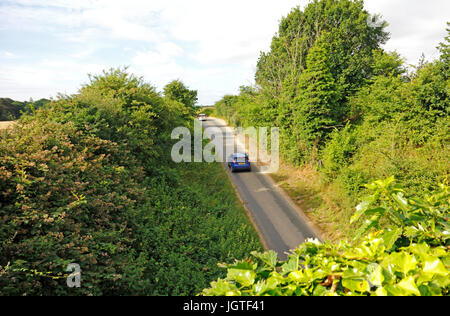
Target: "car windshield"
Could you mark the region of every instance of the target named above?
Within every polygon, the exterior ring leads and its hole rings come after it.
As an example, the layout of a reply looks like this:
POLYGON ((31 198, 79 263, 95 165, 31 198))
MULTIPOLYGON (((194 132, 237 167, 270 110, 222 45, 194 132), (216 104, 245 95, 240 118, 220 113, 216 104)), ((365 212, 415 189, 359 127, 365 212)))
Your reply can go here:
POLYGON ((234 156, 235 160, 238 162, 246 162, 248 158, 247 157, 245 154, 238 154, 234 156))

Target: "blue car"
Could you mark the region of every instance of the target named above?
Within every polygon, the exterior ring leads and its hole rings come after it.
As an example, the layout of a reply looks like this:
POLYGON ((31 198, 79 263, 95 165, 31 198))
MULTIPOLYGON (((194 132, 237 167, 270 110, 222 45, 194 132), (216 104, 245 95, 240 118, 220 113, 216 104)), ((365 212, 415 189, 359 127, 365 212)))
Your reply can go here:
POLYGON ((251 171, 251 166, 248 155, 243 153, 236 153, 232 155, 231 155, 228 160, 228 166, 231 170, 231 172, 234 172, 238 170, 242 170, 251 171))

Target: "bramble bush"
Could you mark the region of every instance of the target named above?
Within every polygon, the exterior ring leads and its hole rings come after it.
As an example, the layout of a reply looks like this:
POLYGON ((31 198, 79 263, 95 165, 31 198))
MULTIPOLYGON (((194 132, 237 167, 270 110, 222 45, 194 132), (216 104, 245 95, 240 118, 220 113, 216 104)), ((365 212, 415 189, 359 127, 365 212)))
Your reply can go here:
POLYGON ((78 294, 100 294, 99 288, 105 288, 112 293, 127 289, 110 280, 127 264, 129 252, 133 239, 129 222, 133 207, 142 202, 145 191, 138 183, 144 180, 143 168, 124 169, 124 165, 138 165, 137 161, 128 152, 120 152, 117 144, 78 132, 73 123, 44 122, 36 120, 16 127, 13 131, 0 138, 0 191, 1 249, 1 266, 10 266, 0 280, 3 295, 32 295, 65 294, 64 283, 57 278, 63 275, 68 264, 73 262, 78 263, 83 267, 84 288, 78 294), (33 270, 47 274, 43 278, 33 274, 33 270), (121 160, 123 164, 113 162, 112 156, 117 161, 121 160))
POLYGON ((203 290, 202 295, 220 296, 247 295, 258 296, 262 295, 277 296, 398 296, 448 296, 450 288, 450 256, 449 193, 447 185, 441 185, 439 190, 426 198, 408 197, 402 188, 394 183, 393 177, 383 181, 379 180, 366 187, 373 192, 359 204, 351 221, 357 221, 363 215, 366 219, 355 236, 359 243, 355 245, 343 240, 336 244, 311 240, 304 243, 290 253, 287 260, 283 262, 278 261, 276 253, 272 251, 264 253, 253 252, 251 258, 231 264, 221 264, 227 271, 227 277, 211 283, 211 287, 203 290), (382 219, 390 222, 390 229, 378 230, 382 219))

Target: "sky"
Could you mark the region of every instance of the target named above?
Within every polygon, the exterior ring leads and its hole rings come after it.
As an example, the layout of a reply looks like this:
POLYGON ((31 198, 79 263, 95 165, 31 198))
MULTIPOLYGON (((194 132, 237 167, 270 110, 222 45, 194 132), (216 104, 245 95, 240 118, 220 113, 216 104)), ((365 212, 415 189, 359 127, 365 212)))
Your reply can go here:
MULTIPOLYGON (((88 82, 88 74, 98 74, 104 69, 128 66, 130 72, 143 77, 160 91, 171 80, 180 79, 191 89, 198 90, 199 105, 212 105, 226 94, 237 94, 240 86, 253 84, 257 61, 261 51, 268 51, 271 40, 277 31, 280 19, 297 6, 304 7, 308 0, 131 0, 0 0, 0 97, 8 97, 20 101, 32 99, 57 97, 57 93, 68 94, 76 93, 81 85, 88 82)), ((372 14, 380 14, 389 24, 388 30, 391 34, 391 38, 384 48, 389 51, 397 50, 409 64, 416 64, 423 52, 429 61, 439 57, 436 47, 445 37, 446 22, 450 20, 450 0, 365 0, 365 8, 372 14)))

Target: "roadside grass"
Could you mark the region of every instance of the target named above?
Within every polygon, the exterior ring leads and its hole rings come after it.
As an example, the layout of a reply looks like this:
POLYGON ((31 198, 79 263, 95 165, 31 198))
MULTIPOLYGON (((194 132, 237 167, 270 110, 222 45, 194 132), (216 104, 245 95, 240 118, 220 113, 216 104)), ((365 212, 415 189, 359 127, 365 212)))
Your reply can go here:
POLYGON ((217 278, 226 278, 226 272, 217 265, 221 262, 230 262, 247 258, 252 251, 265 251, 258 234, 247 215, 224 169, 220 163, 192 163, 173 164, 171 173, 176 176, 171 178, 168 173, 165 178, 171 183, 150 183, 150 194, 155 197, 151 210, 151 220, 144 226, 151 225, 162 228, 158 230, 158 234, 142 235, 142 244, 148 243, 147 236, 152 240, 148 250, 151 254, 152 260, 158 264, 158 269, 151 273, 151 277, 159 281, 153 285, 151 295, 195 295, 217 278))
POLYGON ((230 253, 236 258, 240 257, 243 258, 248 254, 249 247, 252 250, 263 251, 263 246, 258 234, 239 199, 235 190, 221 163, 216 162, 212 163, 203 162, 197 163, 184 163, 180 165, 180 180, 182 186, 188 186, 194 189, 197 193, 197 198, 208 211, 207 215, 214 215, 220 220, 217 225, 227 229, 228 240, 223 240, 223 253, 230 253))

